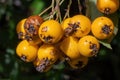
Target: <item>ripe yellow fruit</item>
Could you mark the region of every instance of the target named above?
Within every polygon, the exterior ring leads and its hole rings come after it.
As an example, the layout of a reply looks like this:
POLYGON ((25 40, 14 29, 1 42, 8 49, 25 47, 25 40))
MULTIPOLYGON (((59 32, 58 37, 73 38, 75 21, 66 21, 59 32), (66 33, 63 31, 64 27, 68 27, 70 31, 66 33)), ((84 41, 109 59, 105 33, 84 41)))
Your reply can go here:
POLYGON ((78 49, 81 55, 88 57, 91 57, 97 55, 98 51, 99 51, 100 45, 98 41, 95 37, 90 35, 85 35, 87 36, 84 36, 79 40, 78 45, 78 49))
POLYGON ((26 33, 24 28, 24 24, 26 20, 26 19, 27 18, 23 19, 20 21, 18 23, 16 27, 16 31, 18 35, 18 39, 25 39, 25 37, 26 33))
POLYGON ((70 22, 71 18, 67 18, 64 20, 63 21, 61 24, 61 25, 64 31, 67 27, 69 27, 70 22))
POLYGON ((28 62, 34 61, 37 55, 38 47, 38 46, 33 45, 35 46, 28 44, 30 43, 26 40, 21 41, 17 46, 16 51, 17 54, 23 61, 28 62))
POLYGON ((72 27, 70 27, 70 22, 71 18, 66 18, 66 20, 65 18, 61 24, 62 28, 64 32, 64 36, 67 36, 67 38, 70 34, 71 36, 72 31, 72 27))
POLYGON ((59 56, 57 48, 52 45, 48 44, 44 44, 38 49, 38 53, 37 56, 38 54, 38 59, 41 60, 46 60, 49 65, 55 63, 57 60, 59 56))
POLYGON ((69 25, 67 28, 66 27, 64 31, 66 35, 71 35, 75 37, 79 38, 86 35, 90 32, 91 26, 91 22, 89 18, 83 15, 76 15, 71 18, 69 23, 65 23, 69 25))
POLYGON ((82 57, 77 58, 73 60, 68 61, 69 65, 74 69, 78 69, 82 68, 86 66, 88 62, 88 57, 80 56, 82 57))
POLYGON ((54 20, 48 20, 44 22, 43 22, 40 27, 39 30, 39 36, 41 40, 45 43, 52 44, 56 43, 62 38, 63 34, 63 30, 59 22, 58 22, 54 20))
POLYGON ((94 36, 99 39, 106 39, 110 37, 111 36, 112 36, 114 29, 114 25, 111 19, 107 17, 102 16, 97 18, 93 21, 91 28, 91 30, 94 36))
POLYGON ((77 47, 78 41, 77 39, 71 36, 70 36, 66 38, 61 42, 60 47, 61 50, 68 58, 73 59, 77 58, 81 56, 79 52, 77 47))
POLYGON ((119 7, 119 0, 97 0, 97 4, 96 5, 99 11, 105 14, 111 14, 117 11, 119 7))

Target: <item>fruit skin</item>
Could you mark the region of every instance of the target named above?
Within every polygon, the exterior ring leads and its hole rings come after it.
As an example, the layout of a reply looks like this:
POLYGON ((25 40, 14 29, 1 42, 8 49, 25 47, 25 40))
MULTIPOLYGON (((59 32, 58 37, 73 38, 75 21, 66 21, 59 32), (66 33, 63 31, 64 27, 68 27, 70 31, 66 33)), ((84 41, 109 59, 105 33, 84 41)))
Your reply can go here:
POLYGON ((62 38, 63 34, 63 30, 59 22, 58 22, 54 20, 48 20, 44 22, 43 22, 40 27, 39 30, 39 36, 41 40, 45 43, 52 44, 56 43, 62 38))
POLYGON ((99 11, 105 14, 111 14, 117 11, 119 7, 119 0, 97 0, 97 1, 96 5, 99 11))
POLYGON ((66 33, 65 34, 71 35, 75 37, 79 38, 86 35, 90 32, 91 26, 91 22, 89 18, 83 15, 76 15, 72 17, 70 21, 69 25, 65 30, 66 33))
POLYGON ((86 66, 88 62, 88 57, 82 56, 73 60, 68 61, 68 64, 74 69, 78 69, 82 68, 86 66))
POLYGON ((100 46, 100 45, 98 41, 95 37, 90 35, 87 35, 83 37, 79 40, 78 45, 78 49, 81 55, 88 57, 96 56, 99 50, 100 46))
POLYGON ((16 27, 16 31, 18 35, 18 39, 25 39, 25 37, 26 33, 24 28, 24 24, 26 20, 26 19, 27 18, 23 19, 20 21, 18 23, 16 27))
POLYGON ((61 24, 61 25, 64 31, 66 27, 67 28, 69 25, 71 18, 70 17, 65 19, 64 19, 62 23, 61 24))
POLYGON ((37 55, 38 47, 39 46, 36 46, 30 45, 28 41, 27 40, 23 40, 17 45, 16 49, 16 53, 22 60, 26 62, 30 62, 34 61, 37 55))
POLYGON ((57 48, 52 45, 48 44, 43 44, 38 50, 38 54, 37 55, 39 60, 48 60, 48 64, 50 65, 56 62, 59 56, 57 48))
POLYGON ((71 18, 70 17, 65 19, 64 19, 62 23, 61 24, 62 28, 64 32, 64 36, 68 36, 72 34, 69 33, 71 33, 72 27, 70 27, 70 22, 71 18))
POLYGON ((112 36, 114 29, 114 25, 111 19, 107 17, 102 16, 97 18, 93 21, 93 22, 91 26, 91 30, 94 36, 99 39, 107 39, 111 36, 112 36))
POLYGON ((60 43, 60 48, 61 50, 68 58, 73 59, 77 58, 81 56, 79 52, 77 47, 78 41, 77 39, 71 36, 70 36, 66 38, 60 43))

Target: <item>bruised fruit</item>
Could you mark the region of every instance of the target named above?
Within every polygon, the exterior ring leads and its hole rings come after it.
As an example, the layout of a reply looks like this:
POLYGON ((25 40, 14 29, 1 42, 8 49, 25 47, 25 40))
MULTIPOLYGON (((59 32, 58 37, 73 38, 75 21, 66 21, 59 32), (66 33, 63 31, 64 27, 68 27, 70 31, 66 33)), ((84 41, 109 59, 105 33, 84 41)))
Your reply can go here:
POLYGON ((27 40, 31 40, 33 36, 39 35, 38 34, 38 30, 40 26, 43 22, 44 21, 40 16, 34 15, 35 16, 31 16, 26 19, 24 27, 25 30, 28 35, 28 36, 27 40))

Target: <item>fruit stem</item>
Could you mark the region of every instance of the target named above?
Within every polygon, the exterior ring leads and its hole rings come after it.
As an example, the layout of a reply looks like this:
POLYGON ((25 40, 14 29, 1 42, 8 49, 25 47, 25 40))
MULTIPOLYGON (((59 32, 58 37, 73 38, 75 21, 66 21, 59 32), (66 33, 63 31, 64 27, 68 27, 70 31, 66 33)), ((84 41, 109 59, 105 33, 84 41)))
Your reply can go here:
POLYGON ((51 4, 50 6, 40 13, 39 16, 41 16, 45 13, 50 9, 52 8, 51 4))

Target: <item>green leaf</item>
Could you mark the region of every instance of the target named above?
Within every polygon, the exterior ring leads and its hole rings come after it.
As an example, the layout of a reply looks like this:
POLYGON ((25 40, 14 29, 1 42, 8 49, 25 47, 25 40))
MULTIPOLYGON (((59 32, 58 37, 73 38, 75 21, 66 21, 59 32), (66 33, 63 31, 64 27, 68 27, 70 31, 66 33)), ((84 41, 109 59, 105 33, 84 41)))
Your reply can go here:
POLYGON ((104 15, 100 12, 98 10, 96 6, 96 1, 98 0, 89 0, 88 5, 88 10, 89 8, 88 13, 88 14, 90 17, 90 18, 92 21, 96 18, 100 16, 102 16, 104 15))
POLYGON ((118 27, 119 19, 119 15, 116 11, 116 13, 111 14, 106 17, 110 18, 113 22, 115 27, 114 29, 114 33, 113 31, 114 35, 115 36, 116 36, 118 32, 118 27))
POLYGON ((99 41, 101 44, 109 49, 112 49, 111 45, 110 44, 110 43, 104 41, 100 41, 99 39, 99 41))
POLYGON ((45 2, 42 0, 35 0, 31 3, 30 7, 32 10, 33 15, 39 14, 43 9, 45 6, 45 2))

